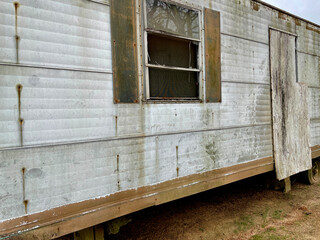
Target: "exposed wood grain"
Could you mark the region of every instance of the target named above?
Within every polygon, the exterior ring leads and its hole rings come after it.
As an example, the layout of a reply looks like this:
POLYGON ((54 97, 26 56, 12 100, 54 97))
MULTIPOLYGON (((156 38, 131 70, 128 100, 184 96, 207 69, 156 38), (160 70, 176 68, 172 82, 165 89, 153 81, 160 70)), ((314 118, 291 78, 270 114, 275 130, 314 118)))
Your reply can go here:
POLYGON ((220 13, 216 11, 209 9, 205 9, 204 14, 205 41, 205 63, 206 69, 205 73, 206 87, 206 102, 221 102, 221 48, 220 25, 220 13))
POLYGON ((273 129, 273 133, 274 155, 277 177, 280 180, 284 179, 299 172, 310 169, 312 166, 310 146, 310 121, 308 113, 308 107, 307 96, 308 90, 306 84, 296 83, 296 69, 295 46, 295 37, 291 35, 275 30, 270 30, 270 53, 271 75, 272 101, 273 129))
POLYGON ((312 157, 313 159, 316 158, 320 157, 320 146, 318 145, 311 148, 312 153, 312 157))
POLYGON ((139 96, 138 95, 138 75, 137 44, 136 21, 136 9, 134 0, 127 0, 123 1, 115 0, 111 0, 111 31, 113 55, 112 58, 113 71, 114 101, 116 103, 138 103, 139 96))
POLYGON ((88 228, 84 229, 80 231, 74 233, 74 240, 95 240, 95 235, 94 233, 95 229, 93 228, 88 228))
POLYGON ((104 240, 105 238, 104 232, 104 228, 103 224, 99 224, 101 225, 98 225, 94 227, 95 235, 95 240, 104 240))

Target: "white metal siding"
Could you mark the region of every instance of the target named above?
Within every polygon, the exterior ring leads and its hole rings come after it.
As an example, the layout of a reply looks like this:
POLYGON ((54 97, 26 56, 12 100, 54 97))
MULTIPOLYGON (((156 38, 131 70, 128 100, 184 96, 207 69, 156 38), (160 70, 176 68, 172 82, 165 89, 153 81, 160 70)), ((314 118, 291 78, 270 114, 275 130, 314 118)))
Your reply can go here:
MULTIPOLYGON (((20 38, 19 45, 19 63, 76 68, 95 69, 106 71, 111 71, 110 18, 110 11, 108 6, 98 4, 84 0, 48 0, 44 1, 24 0, 20 2, 17 17, 17 34, 20 38)), ((0 54, 0 61, 16 63, 15 15, 14 0, 0 0, 0 23, 1 27, 0 34, 0 48, 4 50, 0 54)))
MULTIPOLYGON (((311 145, 313 146, 320 145, 320 84, 320 50, 312 50, 309 54, 307 53, 298 52, 297 57, 298 63, 297 61, 298 67, 298 78, 299 82, 306 83, 309 87, 309 97, 308 101, 309 105, 309 110, 311 134, 311 145), (313 55, 315 53, 319 56, 313 55)), ((312 43, 316 45, 318 44, 318 38, 314 36, 314 40, 312 43)), ((305 36, 302 35, 301 38, 305 40, 305 36)), ((311 33, 303 33, 308 36, 311 33)), ((309 50, 313 48, 308 47, 309 50)))
POLYGON ((75 71, 52 70, 48 69, 19 67, 12 66, 0 66, 0 147, 20 146, 20 136, 18 118, 18 96, 16 88, 17 83, 23 85, 21 96, 21 115, 24 120, 23 129, 23 145, 29 145, 91 139, 102 138, 114 135, 114 130, 108 126, 113 125, 112 78, 112 74, 91 73, 75 71))
POLYGON ((310 134, 311 132, 311 145, 313 146, 320 145, 320 106, 320 87, 316 88, 309 88, 309 114, 311 123, 310 127, 311 129, 310 134))
POLYGON ((308 84, 309 87, 316 87, 320 88, 320 57, 303 53, 298 53, 297 57, 298 61, 297 63, 298 65, 298 76, 299 82, 303 82, 307 84, 308 84))
POLYGON ((259 43, 224 35, 222 35, 221 43, 222 61, 222 80, 224 81, 245 82, 267 84, 268 86, 270 83, 270 77, 268 60, 269 58, 269 46, 265 44, 259 43))
POLYGON ((317 28, 309 24, 302 22, 301 21, 301 26, 297 26, 298 40, 297 42, 298 46, 298 50, 308 54, 315 55, 319 57, 320 57, 320 32, 319 28, 317 28), (309 28, 317 30, 315 31, 309 30, 311 29, 309 28))
POLYGON ((205 130, 207 129, 227 127, 236 127, 257 124, 266 124, 270 123, 270 98, 269 87, 264 85, 234 83, 222 82, 222 103, 206 105, 200 104, 153 104, 145 105, 141 108, 137 105, 118 105, 117 112, 118 119, 117 130, 117 135, 120 136, 143 133, 144 134, 152 134, 167 133, 179 131, 205 130))
MULTIPOLYGON (((113 123, 112 105, 112 75, 104 72, 111 72, 110 14, 109 6, 98 4, 85 0, 77 1, 73 0, 45 1, 24 0, 20 2, 17 15, 18 23, 17 33, 20 38, 18 50, 19 58, 19 64, 30 65, 42 68, 35 68, 0 65, 0 147, 9 147, 20 146, 20 132, 18 120, 18 95, 16 89, 17 83, 23 86, 21 97, 21 116, 24 120, 23 129, 23 145, 29 145, 93 139, 106 137, 115 134, 108 126, 113 123), (96 71, 90 73, 86 70, 96 71), (58 69, 48 69, 48 67, 58 69), (58 68, 69 69, 62 70, 58 68)), ((0 0, 0 63, 16 63, 15 19, 14 0, 0 0)))
POLYGON ((156 183, 191 174, 229 166, 265 157, 271 155, 271 126, 259 126, 257 127, 250 127, 193 133, 168 135, 135 139, 89 143, 5 151, 0 152, 0 164, 2 171, 0 178, 1 185, 0 194, 2 201, 0 208, 0 220, 23 215, 24 209, 22 195, 22 168, 26 168, 25 180, 26 192, 26 198, 29 202, 28 207, 28 214, 33 213, 58 206, 110 194, 118 191, 156 183), (117 155, 119 155, 119 175, 117 175, 117 155), (176 171, 177 163, 180 169, 179 176, 176 171), (178 146, 178 161, 176 153, 176 146, 178 146), (116 181, 120 182, 119 188, 116 181))

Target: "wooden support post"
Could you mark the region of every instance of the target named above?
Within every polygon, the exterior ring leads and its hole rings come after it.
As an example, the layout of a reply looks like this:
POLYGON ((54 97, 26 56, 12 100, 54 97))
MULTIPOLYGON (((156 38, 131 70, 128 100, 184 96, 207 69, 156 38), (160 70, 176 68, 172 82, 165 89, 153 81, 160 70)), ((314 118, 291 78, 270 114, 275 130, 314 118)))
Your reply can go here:
POLYGON ((94 240, 94 229, 93 227, 89 227, 89 228, 84 229, 80 231, 74 233, 74 240, 94 240))
POLYGON ((102 224, 98 225, 97 224, 94 228, 95 232, 95 240, 103 240, 105 239, 104 234, 104 225, 102 224))
POLYGON ((291 191, 291 184, 290 177, 286 178, 284 180, 285 185, 284 192, 285 193, 287 193, 291 191))

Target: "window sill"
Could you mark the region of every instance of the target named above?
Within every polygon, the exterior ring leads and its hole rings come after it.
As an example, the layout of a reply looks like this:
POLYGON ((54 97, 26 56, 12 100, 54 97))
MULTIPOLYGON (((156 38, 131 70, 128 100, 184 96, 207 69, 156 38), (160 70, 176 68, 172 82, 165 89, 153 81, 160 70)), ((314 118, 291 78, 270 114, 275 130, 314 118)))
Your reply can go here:
POLYGON ((185 104, 191 104, 198 103, 202 103, 204 102, 200 99, 180 99, 182 100, 176 99, 158 99, 160 100, 153 99, 149 99, 147 100, 143 100, 142 103, 149 104, 178 104, 176 103, 185 104))

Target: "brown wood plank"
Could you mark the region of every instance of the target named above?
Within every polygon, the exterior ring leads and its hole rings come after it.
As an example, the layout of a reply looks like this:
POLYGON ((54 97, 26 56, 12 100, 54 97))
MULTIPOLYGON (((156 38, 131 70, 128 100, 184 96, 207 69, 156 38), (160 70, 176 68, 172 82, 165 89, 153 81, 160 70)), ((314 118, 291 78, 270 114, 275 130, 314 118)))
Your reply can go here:
POLYGON ((114 99, 114 103, 139 103, 138 84, 138 71, 137 48, 136 12, 135 0, 111 0, 111 28, 112 48, 113 78, 114 99))
POLYGON ((311 147, 312 155, 312 159, 320 157, 320 146, 319 145, 311 147))
POLYGON ((95 240, 94 228, 92 226, 91 228, 87 228, 80 231, 74 233, 74 240, 95 240))
POLYGON ((205 40, 204 38, 205 44, 205 74, 206 102, 221 102, 221 47, 220 24, 220 13, 216 11, 206 8, 204 11, 204 20, 205 40))
POLYGON ((104 234, 104 225, 102 224, 100 224, 94 227, 95 235, 95 240, 103 240, 105 239, 104 234))
POLYGON ((204 173, 179 178, 152 186, 142 187, 136 190, 130 190, 118 193, 105 197, 67 205, 39 213, 11 220, 1 223, 0 228, 0 236, 8 235, 22 231, 20 234, 9 239, 23 239, 37 237, 41 239, 52 239, 58 237, 93 226, 112 219, 152 206, 160 204, 204 191, 233 182, 252 176, 273 170, 273 159, 270 157, 226 168, 219 169, 204 173))

